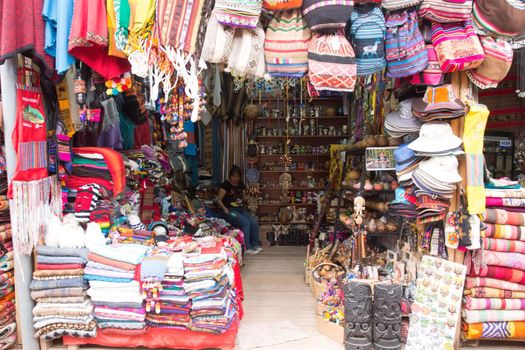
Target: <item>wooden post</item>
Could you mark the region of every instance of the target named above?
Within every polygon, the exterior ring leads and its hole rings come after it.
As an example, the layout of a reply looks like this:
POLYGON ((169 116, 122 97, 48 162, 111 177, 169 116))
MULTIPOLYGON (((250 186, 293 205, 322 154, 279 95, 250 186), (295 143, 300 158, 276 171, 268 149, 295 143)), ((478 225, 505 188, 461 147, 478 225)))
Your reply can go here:
MULTIPOLYGON (((18 339, 21 343, 24 350, 35 350, 39 349, 38 341, 34 337, 34 332, 32 314, 34 303, 30 296, 29 284, 31 283, 33 268, 31 256, 21 255, 14 251, 15 287, 18 339)), ((2 89, 5 143, 5 151, 8 179, 10 179, 16 167, 16 155, 12 141, 11 136, 14 129, 16 118, 16 100, 17 64, 16 58, 9 58, 4 64, 0 66, 0 74, 2 89)), ((10 199, 10 206, 11 210, 16 207, 10 199)), ((25 218, 29 220, 32 218, 25 218)))

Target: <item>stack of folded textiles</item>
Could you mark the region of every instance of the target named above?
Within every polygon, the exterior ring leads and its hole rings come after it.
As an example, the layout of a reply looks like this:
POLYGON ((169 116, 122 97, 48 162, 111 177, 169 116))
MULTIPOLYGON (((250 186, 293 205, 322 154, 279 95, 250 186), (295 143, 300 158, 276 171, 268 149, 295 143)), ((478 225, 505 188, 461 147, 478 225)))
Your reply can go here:
POLYGON ((463 328, 466 339, 525 339, 525 189, 520 188, 518 183, 505 180, 492 180, 486 187, 486 209, 483 220, 486 227, 485 235, 482 239, 482 250, 474 252, 469 275, 466 280, 463 317, 464 324, 463 328))
POLYGON ((134 278, 137 268, 150 248, 142 245, 129 244, 120 246, 100 246, 91 248, 89 255, 84 278, 89 281, 90 287, 88 293, 94 306, 94 314, 98 328, 127 329, 143 329, 145 325, 145 311, 139 283, 134 278))
POLYGON ((15 294, 14 287, 15 283, 14 278, 14 271, 13 250, 10 224, 0 224, 0 349, 8 348, 16 342, 16 317, 15 294))
POLYGON ((86 293, 87 287, 83 277, 88 251, 84 249, 73 249, 38 246, 36 250, 36 269, 33 274, 33 279, 30 285, 32 299, 36 301, 36 305, 33 310, 34 319, 34 326, 36 330, 35 337, 46 339, 58 338, 64 335, 69 335, 79 337, 96 337, 96 324, 92 316, 93 306, 86 293))
POLYGON ((209 332, 216 334, 226 332, 230 327, 236 317, 237 313, 236 300, 234 287, 234 276, 233 271, 227 261, 225 252, 216 254, 191 254, 184 256, 183 262, 184 272, 184 279, 183 288, 188 295, 191 301, 191 312, 190 310, 191 321, 190 328, 195 331, 209 332))
MULTIPOLYGON (((148 313, 146 318, 148 325, 153 327, 183 329, 187 329, 190 324, 190 313, 191 305, 189 297, 183 287, 183 279, 184 273, 182 253, 175 253, 170 255, 166 262, 164 275, 160 283, 160 287, 157 292, 148 290, 148 302, 147 307, 148 313)), ((149 273, 151 279, 153 274, 149 273)), ((144 269, 144 261, 142 266, 144 269)))
POLYGON ((110 238, 119 243, 128 244, 128 243, 133 244, 154 245, 155 242, 154 237, 154 231, 139 230, 135 230, 130 228, 124 227, 114 227, 110 234, 110 238))

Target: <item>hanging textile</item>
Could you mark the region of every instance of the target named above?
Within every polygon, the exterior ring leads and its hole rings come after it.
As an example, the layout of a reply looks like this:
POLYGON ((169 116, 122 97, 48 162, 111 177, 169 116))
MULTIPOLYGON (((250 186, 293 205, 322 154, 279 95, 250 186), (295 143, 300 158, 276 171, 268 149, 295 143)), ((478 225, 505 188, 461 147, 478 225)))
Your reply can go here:
POLYGON ((108 56, 108 33, 106 5, 104 0, 75 0, 74 12, 72 26, 69 41, 69 51, 72 55, 85 63, 107 80, 118 76, 130 70, 130 63, 126 60, 111 56, 108 56))
POLYGON ((50 214, 61 214, 61 191, 57 177, 48 177, 47 162, 47 143, 46 120, 44 111, 39 79, 33 70, 23 68, 18 71, 17 98, 17 109, 15 125, 12 136, 13 143, 17 157, 17 163, 9 189, 9 198, 15 200, 11 213, 14 249, 21 254, 31 254, 33 247, 37 244, 39 239, 45 232, 50 214))
POLYGON ((2 0, 0 3, 0 64, 3 64, 6 59, 14 57, 19 53, 33 58, 40 67, 44 75, 51 79, 55 74, 54 68, 55 66, 54 59, 46 53, 44 49, 45 43, 45 24, 42 18, 42 12, 44 0, 2 0))
POLYGON ((196 48, 196 41, 202 16, 202 8, 205 2, 204 0, 157 0, 157 17, 156 22, 159 33, 160 44, 166 46, 171 46, 189 53, 194 53, 196 48))
POLYGON ((68 49, 68 42, 71 26, 73 14, 74 0, 68 0, 62 1, 56 0, 45 0, 43 10, 42 16, 45 22, 45 51, 50 55, 55 57, 55 68, 58 74, 64 74, 74 62, 74 57, 69 54, 68 49))

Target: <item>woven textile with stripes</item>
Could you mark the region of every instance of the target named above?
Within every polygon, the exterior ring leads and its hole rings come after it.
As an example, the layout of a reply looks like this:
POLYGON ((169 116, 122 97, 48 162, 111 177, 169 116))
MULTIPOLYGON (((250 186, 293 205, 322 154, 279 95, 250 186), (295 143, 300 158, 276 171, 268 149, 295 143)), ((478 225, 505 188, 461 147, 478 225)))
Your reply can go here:
POLYGON ((320 90, 343 91, 350 92, 354 91, 356 80, 356 66, 354 50, 341 31, 341 33, 324 35, 317 34, 313 38, 308 52, 309 74, 310 81, 316 90, 320 90))
POLYGON ((346 24, 352 13, 354 2, 353 0, 304 0, 303 7, 303 15, 310 28, 314 31, 322 33, 334 33, 339 29, 345 28, 346 24))
POLYGON ((267 70, 270 75, 276 77, 286 77, 299 78, 304 76, 308 70, 307 54, 311 37, 311 33, 302 17, 300 10, 294 10, 276 14, 270 23, 266 32, 264 48, 267 70))
POLYGON ((515 37, 525 32, 525 2, 521 0, 476 0, 473 7, 472 14, 472 18, 477 27, 489 32, 491 35, 495 35, 509 37, 515 37))
POLYGON ((419 9, 419 15, 422 17, 434 22, 445 23, 459 22, 469 20, 471 16, 473 0, 460 0, 456 1, 444 0, 423 0, 423 1, 419 9))

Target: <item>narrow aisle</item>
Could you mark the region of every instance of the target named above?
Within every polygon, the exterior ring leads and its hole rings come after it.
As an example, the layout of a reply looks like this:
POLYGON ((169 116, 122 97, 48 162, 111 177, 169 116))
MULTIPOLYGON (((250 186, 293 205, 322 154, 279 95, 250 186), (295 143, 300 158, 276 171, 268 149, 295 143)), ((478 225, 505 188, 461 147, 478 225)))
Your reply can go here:
POLYGON ((296 349, 307 350, 327 349, 332 350, 344 349, 344 347, 317 331, 315 325, 315 303, 309 287, 304 283, 304 261, 306 254, 306 247, 270 247, 257 256, 249 255, 245 257, 245 265, 242 270, 242 274, 245 297, 244 306, 245 316, 242 322, 242 326, 250 326, 264 323, 274 324, 281 321, 289 321, 306 333, 306 338, 292 342, 263 348, 270 350, 292 350, 296 349))

